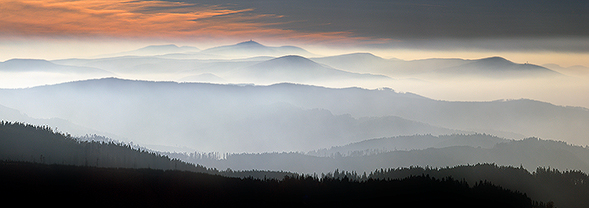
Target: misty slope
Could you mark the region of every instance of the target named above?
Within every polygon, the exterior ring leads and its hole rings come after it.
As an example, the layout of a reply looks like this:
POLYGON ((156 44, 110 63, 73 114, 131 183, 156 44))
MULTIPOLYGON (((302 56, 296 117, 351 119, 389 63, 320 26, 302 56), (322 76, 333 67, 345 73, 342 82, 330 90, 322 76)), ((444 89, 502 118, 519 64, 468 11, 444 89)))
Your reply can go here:
POLYGON ((0 62, 0 88, 22 88, 41 85, 54 84, 79 80, 92 79, 116 76, 116 75, 108 71, 94 67, 80 66, 74 66, 64 65, 40 59, 12 59, 4 62, 0 62))
POLYGON ((295 84, 280 84, 264 86, 217 85, 213 84, 135 81, 110 78, 105 79, 81 81, 26 89, 0 89, 0 104, 20 111, 34 118, 61 118, 83 126, 115 134, 143 144, 159 144, 187 146, 200 151, 240 152, 245 151, 303 151, 356 142, 369 138, 353 138, 356 134, 340 134, 336 132, 363 132, 350 126, 372 123, 363 127, 367 132, 383 132, 379 135, 365 135, 372 138, 419 134, 435 133, 432 129, 415 132, 398 132, 394 135, 381 135, 396 132, 386 132, 396 121, 382 118, 392 116, 418 122, 436 127, 473 132, 512 132, 518 134, 566 141, 573 144, 586 145, 589 134, 589 110, 583 108, 565 107, 529 100, 517 100, 486 102, 450 102, 434 100, 408 93, 398 93, 389 89, 371 90, 356 88, 337 89, 295 84), (285 139, 306 133, 308 138, 285 139), (382 121, 369 120, 365 123, 361 117, 373 117, 382 121), (324 141, 329 144, 323 147, 315 145, 324 141), (267 123, 258 126, 254 120, 267 123), (290 146, 297 143, 303 146, 290 146), (263 132, 266 136, 255 134, 263 132), (250 132, 247 137, 243 132, 250 132))
POLYGON ((75 135, 98 134, 108 136, 114 139, 120 139, 119 137, 105 132, 101 132, 96 130, 78 125, 66 120, 58 118, 38 119, 32 118, 22 113, 17 110, 13 109, 0 105, 0 121, 9 122, 22 122, 38 126, 45 126, 53 128, 57 131, 66 132, 75 135))
POLYGON ((567 75, 583 77, 588 77, 589 73, 589 68, 585 66, 578 65, 567 67, 563 67, 556 64, 544 64, 543 67, 562 73, 567 75))
POLYGON ((396 135, 432 133, 437 134, 464 133, 460 131, 441 128, 392 116, 388 117, 355 119, 349 115, 334 115, 329 111, 321 109, 304 109, 273 100, 266 102, 263 98, 264 94, 250 93, 248 87, 201 84, 153 83, 111 79, 93 81, 79 82, 57 85, 49 91, 33 87, 31 94, 47 102, 44 109, 38 109, 36 103, 29 103, 28 108, 37 110, 34 114, 40 117, 53 118, 62 118, 97 129, 119 135, 137 143, 173 146, 178 145, 204 151, 281 151, 310 150, 319 147, 328 147, 371 138, 396 135), (243 96, 237 101, 235 96, 243 96), (69 107, 62 108, 63 104, 69 107), (207 88, 212 89, 200 91, 207 88))
POLYGON ((353 79, 362 80, 389 79, 388 77, 380 75, 360 74, 348 72, 320 65, 309 59, 300 56, 288 55, 266 61, 247 67, 236 72, 236 76, 244 77, 248 80, 259 81, 271 80, 273 82, 297 82, 320 81, 344 81, 353 79))
POLYGON ((499 143, 511 141, 509 140, 494 136, 485 134, 454 134, 450 135, 441 135, 437 136, 431 135, 420 135, 402 136, 382 138, 371 139, 344 145, 345 146, 337 146, 326 149, 321 149, 308 152, 307 154, 317 156, 332 156, 337 154, 342 155, 363 154, 367 153, 369 154, 386 152, 396 150, 415 150, 431 148, 439 148, 455 146, 466 146, 475 147, 490 148, 499 143))
POLYGON ((445 68, 436 70, 435 73, 440 74, 450 74, 454 76, 467 75, 477 75, 485 77, 496 78, 522 77, 545 76, 556 76, 561 75, 560 73, 553 71, 544 67, 531 64, 517 64, 500 57, 491 57, 475 60, 471 63, 467 63, 459 66, 445 68))
POLYGON ((141 48, 135 50, 117 53, 111 54, 100 55, 99 57, 107 57, 128 56, 150 56, 170 54, 197 52, 201 50, 197 48, 189 46, 179 46, 172 44, 166 45, 151 45, 141 48))
POLYGON ((201 73, 203 74, 194 75, 185 77, 178 80, 178 81, 185 82, 196 82, 215 83, 224 83, 228 82, 224 79, 214 74, 210 73, 201 73))
POLYGON ((544 67, 531 64, 520 64, 514 63, 501 57, 491 57, 473 60, 459 59, 447 59, 441 58, 414 60, 408 61, 396 59, 384 59, 369 53, 354 53, 335 56, 316 58, 312 59, 317 62, 341 69, 353 72, 366 72, 383 74, 391 77, 402 76, 425 76, 431 78, 440 78, 437 76, 452 77, 458 77, 471 76, 483 78, 520 78, 542 76, 557 76, 561 74, 544 67))
MULTIPOLYGON (((589 171, 589 149, 551 140, 541 140, 534 138, 523 139, 525 140, 501 142, 489 148, 466 146, 450 146, 435 148, 408 150, 376 151, 370 151, 362 150, 354 152, 324 156, 316 156, 300 153, 252 153, 230 154, 219 160, 195 157, 181 158, 185 161, 219 169, 247 170, 252 169, 295 172, 312 174, 329 172, 336 169, 361 173, 384 168, 392 168, 416 166, 437 168, 480 163, 493 163, 501 165, 518 167, 522 166, 530 171, 534 170, 538 167, 550 167, 563 170, 580 170, 584 172, 589 171)), ((476 143, 480 138, 467 134, 465 137, 476 143)), ((418 140, 420 136, 413 136, 418 140)))
POLYGON ((71 59, 53 60, 57 63, 77 66, 94 67, 118 73, 131 73, 141 75, 141 74, 160 73, 176 73, 184 70, 188 70, 200 65, 203 61, 193 60, 178 60, 161 58, 149 56, 150 57, 128 56, 123 56, 119 57, 115 57, 91 59, 71 59))
POLYGON ((56 64, 46 60, 36 59, 12 59, 4 62, 0 62, 0 72, 42 72, 62 74, 66 75, 68 74, 77 75, 81 74, 94 75, 101 75, 105 76, 110 75, 112 76, 113 74, 107 71, 96 68, 89 67, 71 66, 56 64))
POLYGON ((373 73, 386 74, 391 75, 392 71, 400 60, 395 59, 389 60, 376 56, 370 53, 353 53, 351 54, 345 54, 341 55, 324 57, 316 58, 312 58, 313 61, 340 69, 352 72, 363 73, 373 73))
POLYGON ((221 55, 229 57, 244 57, 267 56, 275 56, 294 55, 309 56, 313 56, 313 54, 301 48, 293 46, 289 46, 271 47, 263 45, 254 41, 250 40, 233 45, 220 46, 207 49, 200 52, 204 53, 209 54, 221 55))

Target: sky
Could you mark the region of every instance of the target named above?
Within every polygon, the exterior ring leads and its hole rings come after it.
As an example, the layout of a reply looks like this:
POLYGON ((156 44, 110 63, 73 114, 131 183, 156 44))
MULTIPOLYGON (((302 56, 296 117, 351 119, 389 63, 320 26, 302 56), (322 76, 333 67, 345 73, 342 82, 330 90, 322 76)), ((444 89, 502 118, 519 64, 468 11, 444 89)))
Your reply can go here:
POLYGON ((90 56, 136 49, 151 44, 171 44, 196 46, 202 49, 225 44, 231 44, 252 39, 267 45, 293 45, 300 46, 318 54, 333 54, 360 51, 368 51, 387 58, 415 59, 437 57, 476 58, 498 55, 517 62, 556 63, 563 66, 582 65, 589 66, 589 1, 555 0, 482 0, 478 1, 454 0, 303 0, 296 1, 258 0, 243 1, 233 0, 214 1, 208 0, 81 0, 74 1, 56 0, 2 0, 0 4, 0 61, 16 58, 42 58, 49 59, 90 56))

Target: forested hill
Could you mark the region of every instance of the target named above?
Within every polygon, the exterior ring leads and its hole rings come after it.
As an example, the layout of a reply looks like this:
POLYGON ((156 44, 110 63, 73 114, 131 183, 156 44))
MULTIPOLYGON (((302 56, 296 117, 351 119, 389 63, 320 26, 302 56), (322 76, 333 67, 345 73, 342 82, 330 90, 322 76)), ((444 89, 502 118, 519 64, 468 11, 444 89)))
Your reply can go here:
POLYGON ((47 203, 56 203, 72 205, 87 203, 107 205, 191 206, 198 205, 227 205, 288 206, 311 205, 321 206, 340 205, 377 205, 388 202, 410 206, 432 206, 436 204, 450 203, 458 207, 538 207, 542 205, 534 202, 523 193, 511 191, 489 183, 468 184, 464 181, 455 180, 450 177, 438 179, 427 176, 412 176, 404 179, 355 181, 330 177, 319 178, 308 176, 292 175, 276 181, 276 172, 261 172, 269 175, 268 179, 263 180, 252 177, 233 178, 205 173, 218 173, 226 175, 248 174, 249 173, 228 171, 222 172, 183 162, 153 153, 133 148, 129 145, 108 141, 82 141, 65 134, 55 132, 49 128, 18 123, 0 122, 0 182, 5 189, 12 190, 6 196, 11 197, 34 196, 47 203), (62 196, 68 196, 67 201, 62 201, 62 196))
MULTIPOLYGON (((480 207, 478 203, 488 200, 497 201, 501 207, 529 207, 545 205, 531 202, 529 197, 535 201, 543 202, 554 201, 558 207, 581 207, 585 203, 589 203, 584 195, 589 192, 589 176, 579 171, 571 171, 561 172, 554 169, 538 168, 534 174, 522 168, 500 167, 493 165, 459 166, 444 169, 418 168, 420 167, 382 169, 360 176, 354 173, 335 170, 320 177, 279 171, 221 171, 187 163, 128 145, 107 140, 97 141, 83 141, 62 133, 55 132, 49 128, 19 123, 0 122, 0 179, 2 184, 16 188, 15 194, 33 194, 28 190, 38 190, 57 194, 71 194, 92 200, 115 195, 106 192, 120 189, 122 194, 108 202, 129 202, 137 197, 161 196, 155 199, 166 203, 177 199, 179 203, 186 203, 186 197, 199 198, 203 197, 192 194, 174 196, 170 194, 158 195, 158 193, 193 191, 200 193, 210 192, 216 197, 235 187, 228 194, 247 201, 253 197, 265 202, 262 197, 275 198, 274 205, 281 200, 289 200, 293 203, 303 203, 300 198, 287 198, 294 195, 298 196, 325 197, 337 200, 352 198, 352 203, 359 203, 373 196, 380 202, 391 200, 388 196, 393 196, 400 200, 404 200, 395 189, 412 190, 410 197, 425 198, 433 200, 443 199, 435 195, 448 197, 446 203, 456 203, 460 206, 473 206, 480 207), (58 183, 67 184, 62 189, 48 190, 58 183), (82 187, 89 187, 82 192, 71 193, 68 189, 75 190, 82 187), (99 186, 91 181, 111 181, 99 186), (468 196, 477 200, 458 201, 468 196), (327 195, 321 193, 335 191, 342 191, 327 195), (250 190, 266 190, 254 193, 250 190), (422 188, 413 188, 416 184, 422 188), (226 176, 239 177, 230 179, 226 176)), ((224 201, 219 198, 204 200, 209 204, 224 201)), ((313 203, 323 204, 327 201, 318 201, 314 198, 313 203)))
POLYGON ((42 201, 44 205, 88 206, 114 206, 153 207, 243 206, 248 207, 346 207, 350 206, 357 207, 381 206, 385 203, 403 207, 429 207, 449 205, 453 207, 492 207, 516 208, 548 207, 543 203, 534 202, 523 193, 515 192, 484 182, 470 185, 463 181, 450 178, 438 179, 427 176, 414 176, 397 180, 369 180, 361 182, 344 179, 320 179, 309 177, 287 177, 282 180, 262 180, 250 178, 240 179, 184 171, 170 170, 166 171, 150 169, 121 169, 23 163, 12 163, 0 162, 0 182, 7 191, 3 196, 9 198, 20 198, 33 195, 35 200, 22 201, 21 205, 33 205, 28 203, 42 201))
POLYGON ((41 126, 36 126, 20 123, 14 123, 1 121, 0 124, 0 160, 17 161, 23 161, 50 164, 62 164, 82 166, 129 168, 149 168, 167 170, 171 169, 192 171, 199 172, 210 172, 204 166, 194 165, 146 151, 132 148, 130 145, 111 141, 110 142, 98 141, 81 141, 66 134, 56 132, 47 127, 41 126))
POLYGON ((145 150, 135 146, 110 140, 102 136, 102 140, 91 140, 85 141, 67 134, 56 132, 48 127, 19 123, 0 121, 0 160, 5 161, 34 162, 32 163, 53 164, 115 168, 132 168, 136 169, 143 168, 167 170, 177 170, 215 174, 229 177, 278 178, 282 178, 286 176, 294 176, 298 174, 281 171, 264 171, 250 170, 238 171, 228 170, 222 171, 212 168, 207 168, 201 165, 191 163, 183 162, 155 152, 145 150))

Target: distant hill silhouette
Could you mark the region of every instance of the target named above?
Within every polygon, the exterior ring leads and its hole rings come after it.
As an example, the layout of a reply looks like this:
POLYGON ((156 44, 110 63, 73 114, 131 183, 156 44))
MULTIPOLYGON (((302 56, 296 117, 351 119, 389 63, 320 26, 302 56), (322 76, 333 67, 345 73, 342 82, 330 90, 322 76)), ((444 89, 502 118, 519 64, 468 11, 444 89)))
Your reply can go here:
POLYGON ((222 83, 226 82, 226 80, 211 73, 204 73, 198 75, 188 76, 181 79, 178 81, 189 82, 199 82, 218 83, 222 83))
POLYGON ((12 59, 4 62, 0 62, 0 72, 44 72, 66 74, 82 74, 107 75, 114 75, 113 73, 103 70, 96 68, 90 67, 72 66, 56 64, 46 60, 40 59, 12 59))
POLYGON ((301 48, 293 46, 270 47, 261 44, 251 40, 232 45, 228 45, 215 47, 203 50, 202 53, 222 55, 226 56, 243 57, 266 56, 277 56, 292 55, 313 56, 313 54, 301 48))
POLYGON ((141 48, 135 50, 117 53, 110 54, 106 54, 98 56, 103 58, 108 57, 133 56, 152 56, 169 54, 184 53, 197 52, 201 50, 196 47, 188 46, 183 46, 179 47, 179 46, 172 44, 165 45, 151 45, 141 48))
POLYGON ((357 142, 365 139, 429 133, 425 131, 386 135, 381 134, 368 137, 360 137, 352 132, 382 132, 402 120, 384 119, 388 116, 428 125, 432 127, 467 132, 510 132, 528 137, 533 136, 564 141, 572 144, 585 145, 583 138, 589 134, 589 112, 586 108, 565 107, 532 100, 501 100, 490 102, 452 102, 435 100, 409 93, 399 93, 389 89, 373 90, 354 88, 339 89, 295 84, 278 84, 265 86, 136 81, 110 78, 82 81, 23 89, 0 89, 0 104, 35 118, 60 118, 79 125, 114 134, 145 144, 178 144, 202 151, 216 150, 239 151, 272 151, 272 147, 284 147, 275 151, 305 151, 357 142), (262 122, 268 126, 255 124, 254 120, 262 122), (297 143, 301 149, 291 147, 297 143), (373 119, 363 120, 364 116, 373 119))
POLYGON ((436 70, 437 73, 446 74, 452 74, 453 76, 468 75, 474 75, 488 77, 506 78, 510 77, 535 76, 556 76, 561 74, 541 66, 530 64, 517 64, 505 59, 501 57, 490 57, 488 58, 478 59, 478 60, 458 66, 440 69, 436 70))
POLYGON ((559 65, 555 64, 544 64, 543 67, 559 72, 566 75, 584 77, 588 77, 589 75, 589 67, 578 65, 567 67, 563 67, 559 65))
POLYGON ((491 148, 497 144, 512 141, 495 136, 484 134, 460 134, 442 135, 436 136, 427 134, 425 135, 419 135, 403 136, 380 138, 370 139, 345 145, 332 147, 328 149, 321 149, 308 152, 307 154, 318 156, 332 156, 337 154, 342 155, 379 153, 397 150, 417 150, 431 148, 439 148, 455 146, 467 146, 474 147, 491 148))
POLYGON ((353 53, 349 54, 345 54, 341 55, 324 57, 316 58, 312 58, 311 60, 334 67, 340 69, 352 72, 363 73, 374 73, 385 74, 389 75, 398 67, 395 67, 395 62, 401 61, 394 59, 385 59, 374 55, 370 53, 353 53))
POLYGON ((93 59, 72 59, 56 60, 53 62, 65 64, 81 66, 92 67, 103 69, 117 73, 124 74, 138 74, 136 75, 166 73, 171 74, 190 69, 195 66, 198 66, 201 62, 197 61, 183 60, 177 60, 161 58, 150 56, 145 57, 139 56, 121 56, 119 57, 113 57, 93 59))
POLYGON ((17 110, 0 105, 0 120, 4 121, 17 122, 21 122, 30 124, 38 126, 47 126, 53 128, 57 131, 66 132, 76 135, 97 134, 108 136, 114 139, 121 139, 118 136, 104 132, 98 131, 94 129, 80 126, 69 121, 62 119, 58 118, 40 119, 32 118, 24 114, 17 110))
POLYGON ((491 57, 473 60, 440 58, 414 60, 408 61, 396 59, 384 59, 368 53, 354 53, 328 57, 316 58, 312 60, 337 68, 353 72, 367 72, 383 74, 391 77, 415 75, 424 76, 422 75, 437 77, 437 76, 452 77, 474 76, 481 78, 520 78, 542 76, 559 76, 561 74, 544 67, 532 64, 520 64, 514 63, 502 57, 491 57))
POLYGON ((272 80, 276 82, 294 82, 317 81, 340 80, 344 81, 348 79, 387 79, 388 77, 380 75, 362 74, 348 72, 320 65, 313 61, 303 57, 294 55, 289 55, 262 62, 245 68, 239 71, 237 75, 249 77, 252 79, 267 80, 272 80))

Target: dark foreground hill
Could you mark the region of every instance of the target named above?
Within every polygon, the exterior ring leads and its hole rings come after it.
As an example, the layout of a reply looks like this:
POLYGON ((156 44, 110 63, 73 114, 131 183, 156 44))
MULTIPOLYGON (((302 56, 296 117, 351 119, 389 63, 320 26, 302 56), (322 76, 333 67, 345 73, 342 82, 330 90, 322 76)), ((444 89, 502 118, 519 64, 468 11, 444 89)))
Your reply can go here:
MULTIPOLYGON (((342 205, 377 205, 381 203, 392 203, 408 206, 427 206, 451 204, 460 207, 483 207, 490 205, 505 207, 530 207, 529 197, 536 201, 553 201, 560 207, 581 207, 588 203, 589 177, 585 173, 578 171, 561 172, 551 168, 538 168, 535 173, 530 173, 522 167, 518 168, 492 165, 458 166, 450 168, 396 168, 380 169, 361 176, 354 172, 334 171, 320 176, 274 171, 233 171, 229 169, 222 171, 186 163, 128 145, 97 138, 92 141, 83 141, 54 131, 48 128, 16 123, 0 122, 0 183, 5 190, 12 190, 3 197, 33 196, 49 203, 64 203, 74 205, 125 203, 129 205, 170 206, 186 204, 193 206, 201 204, 231 204, 238 203, 268 205, 342 205), (411 204, 413 199, 423 204, 411 204), (67 200, 62 200, 65 195, 67 200)), ((371 158, 364 158, 367 163, 371 158)), ((298 164, 289 163, 292 167, 298 164)))
POLYGON ((280 171, 221 171, 190 163, 183 162, 177 159, 173 159, 163 155, 134 146, 128 144, 120 143, 95 135, 82 139, 72 137, 68 134, 59 133, 47 127, 35 126, 27 124, 6 122, 2 121, 0 124, 0 161, 11 161, 81 166, 112 168, 142 168, 166 170, 175 170, 196 172, 214 174, 232 177, 252 177, 261 178, 265 177, 276 178, 282 178, 285 176, 293 176, 296 174, 280 171))
MULTIPOLYGON (((222 206, 232 205, 265 207, 334 206, 376 206, 386 204, 392 204, 404 207, 430 207, 434 206, 471 207, 540 207, 538 203, 534 203, 524 194, 510 191, 488 183, 478 183, 471 187, 466 182, 455 180, 451 178, 437 179, 426 176, 414 176, 399 180, 369 180, 362 182, 356 182, 345 179, 328 179, 320 180, 309 177, 284 178, 283 180, 266 180, 230 178, 199 173, 171 170, 167 171, 150 169, 120 169, 22 163, 9 163, 5 162, 0 164, 0 181, 5 191, 3 197, 18 199, 25 197, 35 197, 28 202, 73 206, 133 206, 137 207, 222 206)), ((26 200, 18 204, 27 205, 26 200)))

